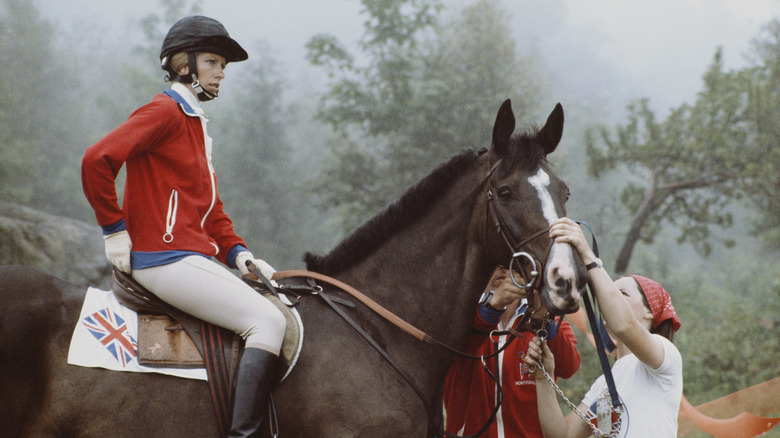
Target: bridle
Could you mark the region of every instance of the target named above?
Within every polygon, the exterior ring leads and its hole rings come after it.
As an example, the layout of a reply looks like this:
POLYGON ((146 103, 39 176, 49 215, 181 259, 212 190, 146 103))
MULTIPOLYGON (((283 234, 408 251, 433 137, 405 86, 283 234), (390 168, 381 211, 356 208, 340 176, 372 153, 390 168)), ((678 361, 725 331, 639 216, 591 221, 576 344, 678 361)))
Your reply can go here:
POLYGON ((538 278, 540 270, 544 269, 543 263, 537 260, 527 252, 520 250, 526 245, 537 238, 548 233, 550 229, 549 226, 535 232, 518 242, 514 238, 507 230, 506 224, 496 206, 493 191, 488 188, 487 199, 488 211, 492 217, 495 229, 501 236, 512 254, 509 265, 509 271, 514 270, 522 275, 525 281, 524 285, 519 284, 512 275, 512 279, 516 286, 521 289, 533 289, 535 285, 537 290, 540 285, 536 281, 538 278), (514 269, 515 263, 520 264, 517 260, 523 258, 528 260, 532 267, 530 271, 523 269, 514 269))
MULTIPOLYGON (((492 166, 488 162, 488 170, 486 178, 488 184, 487 197, 487 213, 490 217, 496 232, 500 234, 512 255, 508 266, 510 273, 514 271, 518 272, 526 283, 522 285, 515 280, 514 275, 511 275, 512 280, 518 288, 531 291, 535 289, 539 290, 541 286, 541 282, 536 282, 539 278, 539 273, 544 271, 544 264, 522 249, 532 241, 548 233, 550 229, 549 226, 533 233, 525 237, 518 241, 508 230, 506 222, 497 207, 490 179, 491 176, 501 163, 501 158, 492 166), (522 268, 521 259, 525 259, 529 262, 531 267, 530 271, 522 268), (515 269, 515 264, 517 264, 518 269, 515 269)), ((487 242, 487 235, 490 222, 486 217, 485 238, 485 245, 487 242)), ((549 257, 549 248, 545 258, 549 257)))

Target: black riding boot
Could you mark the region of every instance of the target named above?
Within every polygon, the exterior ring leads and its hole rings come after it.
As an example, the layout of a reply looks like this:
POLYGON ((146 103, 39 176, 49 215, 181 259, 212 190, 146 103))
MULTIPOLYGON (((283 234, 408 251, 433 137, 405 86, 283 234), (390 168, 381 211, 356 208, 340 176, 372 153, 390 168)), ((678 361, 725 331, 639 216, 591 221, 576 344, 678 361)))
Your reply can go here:
POLYGON ((254 348, 246 348, 240 360, 237 374, 235 394, 231 426, 229 437, 252 437, 260 435, 259 431, 268 407, 269 396, 278 379, 278 365, 279 357, 265 350, 254 348))

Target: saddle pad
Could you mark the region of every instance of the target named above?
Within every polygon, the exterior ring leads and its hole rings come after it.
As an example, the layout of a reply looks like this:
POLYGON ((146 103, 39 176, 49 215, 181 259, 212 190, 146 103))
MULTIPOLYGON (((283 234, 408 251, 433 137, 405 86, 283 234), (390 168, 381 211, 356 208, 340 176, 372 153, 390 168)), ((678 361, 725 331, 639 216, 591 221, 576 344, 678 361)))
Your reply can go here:
POLYGON ((285 295, 281 294, 277 297, 271 294, 263 295, 280 310, 284 314, 286 321, 286 328, 285 335, 281 351, 281 355, 285 362, 287 368, 281 379, 284 380, 291 372, 297 361, 302 349, 304 332, 303 323, 299 313, 296 308, 289 307, 290 302, 285 295))
POLYGON ((112 292, 92 288, 88 288, 83 306, 70 343, 68 358, 68 364, 86 367, 95 367, 118 371, 157 373, 198 380, 207 380, 206 368, 193 368, 149 367, 138 364, 138 318, 136 312, 121 305, 112 292))

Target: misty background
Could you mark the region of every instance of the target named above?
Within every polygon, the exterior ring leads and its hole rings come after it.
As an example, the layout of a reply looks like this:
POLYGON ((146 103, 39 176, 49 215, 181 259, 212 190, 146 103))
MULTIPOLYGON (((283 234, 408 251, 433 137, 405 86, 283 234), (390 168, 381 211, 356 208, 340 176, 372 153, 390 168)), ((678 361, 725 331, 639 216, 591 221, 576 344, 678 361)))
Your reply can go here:
MULTIPOLYGON (((568 216, 594 224, 605 266, 658 279, 671 294, 684 325, 675 340, 685 359, 685 394, 694 406, 779 376, 780 286, 777 188, 779 106, 778 87, 780 0, 719 1, 671 0, 638 3, 617 1, 446 0, 442 1, 344 0, 229 1, 141 0, 130 2, 86 0, 0 0, 0 199, 96 225, 93 213, 81 191, 79 167, 83 151, 168 86, 159 67, 159 47, 171 23, 194 12, 219 19, 249 53, 249 61, 229 65, 218 100, 205 104, 222 198, 239 232, 255 254, 281 270, 302 268, 303 252, 323 253, 436 165, 467 147, 488 147, 492 123, 501 101, 511 97, 520 130, 542 123, 558 101, 564 106, 566 122, 563 141, 549 161, 572 190, 568 216), (645 223, 636 220, 653 180, 681 177, 696 184, 659 201, 645 223), (407 29, 383 29, 367 7, 397 7, 400 17, 422 16, 421 22, 398 21, 407 29)), ((585 337, 578 334, 584 361, 580 373, 562 384, 568 396, 578 400, 600 370, 585 337)))

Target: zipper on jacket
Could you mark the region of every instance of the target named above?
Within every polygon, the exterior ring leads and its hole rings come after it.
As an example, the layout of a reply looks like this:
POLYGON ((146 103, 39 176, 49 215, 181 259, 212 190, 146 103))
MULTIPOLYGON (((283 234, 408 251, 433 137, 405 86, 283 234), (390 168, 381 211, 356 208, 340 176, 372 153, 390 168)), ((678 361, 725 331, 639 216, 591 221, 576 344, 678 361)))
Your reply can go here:
POLYGON ((163 241, 170 244, 173 240, 172 232, 176 221, 177 210, 178 206, 178 193, 176 189, 173 189, 169 198, 168 210, 167 214, 166 223, 166 232, 163 236, 163 241))
POLYGON ((208 210, 204 215, 201 222, 201 227, 205 228, 205 221, 215 205, 217 192, 216 191, 215 171, 213 167, 212 158, 212 138, 208 135, 206 126, 207 120, 205 117, 201 117, 201 121, 204 135, 204 151, 206 156, 212 192, 212 196, 211 203, 208 210))

